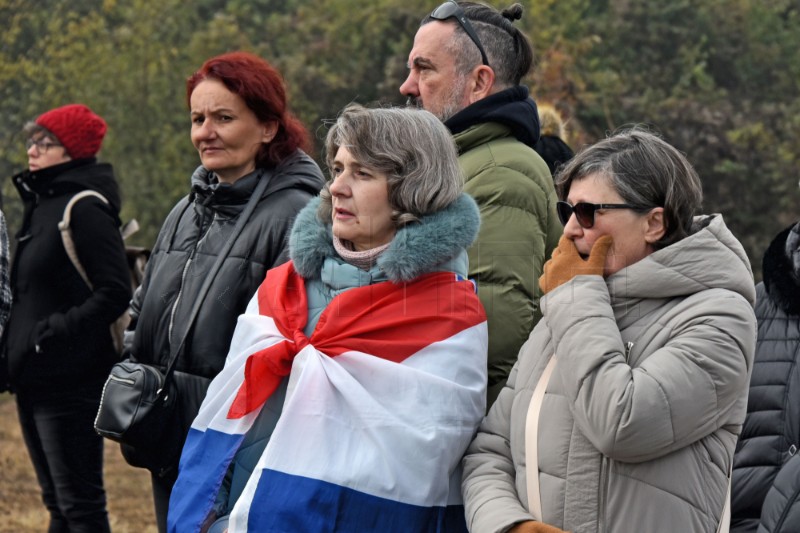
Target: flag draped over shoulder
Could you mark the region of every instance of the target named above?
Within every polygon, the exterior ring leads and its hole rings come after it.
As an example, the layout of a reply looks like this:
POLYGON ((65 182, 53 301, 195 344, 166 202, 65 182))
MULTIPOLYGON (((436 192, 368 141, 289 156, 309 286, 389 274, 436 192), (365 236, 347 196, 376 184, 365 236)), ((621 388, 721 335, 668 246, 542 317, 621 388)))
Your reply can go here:
POLYGON ((310 338, 303 333, 307 318, 305 284, 290 262, 270 271, 238 324, 225 367, 212 383, 184 446, 178 479, 171 497, 168 524, 170 532, 198 531, 211 510, 229 464, 261 408, 284 377, 289 376, 286 399, 274 432, 230 517, 229 532, 322 532, 465 531, 460 489, 460 460, 484 414, 485 400, 487 336, 485 314, 471 283, 446 272, 427 274, 405 284, 386 282, 348 290, 335 297, 323 312, 310 338))

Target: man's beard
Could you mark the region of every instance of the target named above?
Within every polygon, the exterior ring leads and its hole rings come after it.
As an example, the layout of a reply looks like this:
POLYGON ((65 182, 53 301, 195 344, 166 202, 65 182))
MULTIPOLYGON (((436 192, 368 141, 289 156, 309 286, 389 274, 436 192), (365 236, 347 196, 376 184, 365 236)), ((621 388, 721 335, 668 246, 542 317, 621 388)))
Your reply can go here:
POLYGON ((440 121, 445 122, 454 115, 463 109, 459 103, 463 95, 464 89, 466 85, 466 77, 459 77, 448 93, 445 99, 446 103, 440 110, 427 109, 421 99, 410 95, 407 100, 407 106, 419 109, 426 109, 437 117, 440 121))

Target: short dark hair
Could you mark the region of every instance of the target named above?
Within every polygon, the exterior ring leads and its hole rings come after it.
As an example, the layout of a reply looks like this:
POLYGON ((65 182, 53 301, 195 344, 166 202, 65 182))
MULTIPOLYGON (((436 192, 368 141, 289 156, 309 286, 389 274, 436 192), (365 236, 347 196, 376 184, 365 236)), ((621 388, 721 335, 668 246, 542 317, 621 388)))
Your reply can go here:
POLYGON ((287 99, 285 87, 280 73, 265 60, 253 54, 239 51, 224 54, 208 59, 199 70, 187 79, 186 90, 187 105, 190 105, 190 98, 197 85, 206 79, 216 79, 223 83, 227 89, 241 97, 260 122, 276 121, 278 125, 277 133, 271 142, 262 145, 256 157, 256 167, 261 168, 274 166, 300 148, 309 149, 309 136, 305 126, 287 109, 287 99))
POLYGON ((624 129, 582 150, 560 170, 555 179, 559 198, 566 201, 572 183, 592 175, 605 177, 624 202, 645 210, 663 206, 666 230, 661 239, 654 245, 656 249, 664 248, 690 235, 694 215, 699 211, 702 203, 702 188, 698 175, 684 155, 657 135, 639 126, 624 129))
MULTIPOLYGON (((534 53, 530 40, 520 29, 513 25, 513 21, 522 18, 523 8, 521 4, 516 3, 501 11, 480 3, 464 1, 457 2, 475 30, 487 55, 489 64, 495 74, 495 83, 502 87, 519 86, 521 79, 532 69, 534 53)), ((450 52, 454 55, 458 72, 463 74, 482 63, 480 53, 461 26, 454 21, 449 21, 456 26, 450 52)), ((421 26, 436 20, 429 15, 421 21, 421 26)))

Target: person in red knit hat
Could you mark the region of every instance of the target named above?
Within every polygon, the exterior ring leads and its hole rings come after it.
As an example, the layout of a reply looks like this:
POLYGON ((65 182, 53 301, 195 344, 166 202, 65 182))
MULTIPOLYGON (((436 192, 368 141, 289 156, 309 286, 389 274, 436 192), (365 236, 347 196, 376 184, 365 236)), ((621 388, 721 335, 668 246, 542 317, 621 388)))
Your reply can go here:
POLYGON ((84 104, 70 104, 49 111, 41 115, 35 120, 35 124, 44 128, 54 135, 65 149, 67 155, 72 159, 82 159, 94 157, 99 150, 107 128, 107 123, 84 104))
POLYGON ((132 295, 123 241, 119 229, 120 192, 111 165, 95 160, 107 129, 106 122, 84 104, 70 104, 46 112, 25 126, 28 168, 12 178, 24 203, 24 215, 11 268, 12 308, 5 339, 8 382, 0 385, 15 392, 23 437, 36 472, 45 505, 50 515, 49 532, 83 532, 102 533, 110 531, 103 480, 103 440, 92 429, 105 380, 117 356, 108 327, 125 311, 132 295), (58 226, 68 202, 77 194, 88 189, 105 197, 88 196, 77 201, 71 211, 72 235, 79 261, 84 267, 92 286, 87 285, 67 255, 58 226))

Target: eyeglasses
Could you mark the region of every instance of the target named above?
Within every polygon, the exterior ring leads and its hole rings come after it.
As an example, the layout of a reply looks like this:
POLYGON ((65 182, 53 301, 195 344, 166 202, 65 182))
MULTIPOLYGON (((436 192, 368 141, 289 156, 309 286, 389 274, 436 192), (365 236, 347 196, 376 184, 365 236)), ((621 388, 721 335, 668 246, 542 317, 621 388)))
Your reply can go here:
POLYGON ((49 148, 62 146, 61 144, 48 142, 43 138, 36 140, 32 139, 28 139, 25 144, 26 150, 30 150, 31 147, 35 145, 37 147, 37 151, 41 154, 45 154, 49 148))
POLYGON ((626 209, 641 210, 641 208, 628 204, 598 204, 583 202, 572 205, 565 201, 558 201, 556 205, 558 217, 565 227, 572 214, 575 214, 577 221, 582 228, 588 229, 593 227, 596 211, 602 209, 626 209))
POLYGON ((489 66, 487 56, 477 34, 461 8, 454 0, 448 0, 435 9, 430 15, 431 18, 440 21, 444 21, 448 19, 453 18, 457 21, 470 38, 478 48, 481 54, 483 65, 489 66))

